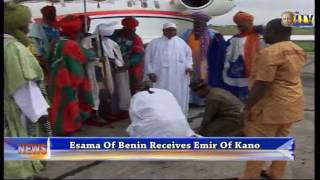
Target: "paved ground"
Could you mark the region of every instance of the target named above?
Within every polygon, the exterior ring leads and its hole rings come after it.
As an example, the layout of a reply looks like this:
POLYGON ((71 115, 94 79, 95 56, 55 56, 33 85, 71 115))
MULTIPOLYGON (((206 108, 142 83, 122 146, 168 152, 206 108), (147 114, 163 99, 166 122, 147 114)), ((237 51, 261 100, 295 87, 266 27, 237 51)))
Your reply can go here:
MULTIPOLYGON (((235 177, 241 174, 244 167, 244 162, 222 162, 178 161, 155 161, 151 162, 131 161, 123 161, 119 162, 115 161, 83 161, 63 162, 49 162, 46 170, 39 176, 57 179, 186 179, 217 179, 235 177)), ((314 179, 314 91, 314 54, 309 54, 309 60, 304 69, 302 77, 304 86, 305 98, 305 120, 296 124, 293 129, 292 136, 296 138, 296 161, 289 162, 285 177, 287 179, 314 179)), ((114 123, 114 128, 101 127, 83 126, 82 131, 76 135, 80 136, 127 136, 125 129, 129 124, 129 120, 114 123)), ((191 124, 192 128, 196 128, 201 124, 201 119, 196 119, 191 124)), ((202 109, 191 109, 190 118, 204 110, 202 109)))

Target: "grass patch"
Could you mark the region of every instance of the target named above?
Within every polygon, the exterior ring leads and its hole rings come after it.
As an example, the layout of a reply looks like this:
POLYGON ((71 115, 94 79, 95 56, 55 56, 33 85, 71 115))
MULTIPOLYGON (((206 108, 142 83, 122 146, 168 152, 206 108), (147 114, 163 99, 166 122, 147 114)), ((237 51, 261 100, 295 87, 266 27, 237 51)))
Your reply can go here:
POLYGON ((224 35, 234 35, 238 33, 238 28, 237 30, 236 26, 230 25, 228 26, 208 26, 211 28, 219 32, 224 35))
POLYGON ((306 28, 300 27, 302 28, 297 27, 293 27, 293 35, 313 35, 315 34, 313 26, 312 28, 306 28))
MULTIPOLYGON (((222 34, 225 35, 234 35, 238 33, 238 31, 237 27, 233 25, 221 26, 217 26, 209 25, 209 28, 215 29, 216 30, 222 34)), ((293 31, 292 35, 314 35, 314 28, 305 28, 293 27, 293 31)), ((305 52, 314 52, 314 41, 295 41, 295 43, 299 46, 304 49, 305 52)))
POLYGON ((299 46, 304 49, 305 52, 314 52, 314 42, 306 41, 294 41, 294 43, 295 43, 299 46))

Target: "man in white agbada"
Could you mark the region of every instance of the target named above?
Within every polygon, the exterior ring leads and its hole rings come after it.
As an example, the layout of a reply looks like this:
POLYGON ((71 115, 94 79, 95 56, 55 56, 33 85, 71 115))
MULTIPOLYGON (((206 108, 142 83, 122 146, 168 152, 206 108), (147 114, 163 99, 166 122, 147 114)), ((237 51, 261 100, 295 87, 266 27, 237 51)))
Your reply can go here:
POLYGON ((188 113, 189 93, 190 76, 192 72, 192 67, 193 63, 192 58, 192 52, 189 46, 180 38, 176 34, 176 25, 173 23, 166 23, 163 27, 163 36, 159 38, 152 40, 148 45, 145 52, 145 78, 149 78, 153 82, 155 88, 165 89, 171 92, 177 100, 181 108, 185 115, 189 114, 188 113))
POLYGON ((129 85, 129 75, 127 70, 123 70, 121 69, 125 64, 123 60, 119 45, 108 37, 112 35, 115 29, 114 25, 117 25, 113 22, 109 24, 102 24, 98 25, 94 34, 97 37, 99 33, 101 42, 97 41, 98 45, 102 44, 102 55, 107 58, 104 68, 105 68, 104 72, 106 73, 107 83, 107 88, 110 94, 112 94, 112 113, 117 113, 119 110, 124 111, 128 111, 129 107, 131 95, 129 85))
POLYGON ((134 95, 131 100, 129 112, 131 123, 127 130, 127 131, 131 137, 185 137, 198 136, 194 132, 190 127, 185 116, 175 98, 169 91, 163 89, 153 88, 146 88, 139 92, 134 95))

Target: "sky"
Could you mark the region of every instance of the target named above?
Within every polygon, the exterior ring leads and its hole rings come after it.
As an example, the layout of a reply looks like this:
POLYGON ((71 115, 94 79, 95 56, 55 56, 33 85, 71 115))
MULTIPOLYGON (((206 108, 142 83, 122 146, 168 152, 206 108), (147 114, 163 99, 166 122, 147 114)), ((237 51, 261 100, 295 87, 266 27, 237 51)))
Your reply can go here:
POLYGON ((232 19, 234 14, 238 12, 239 10, 247 12, 255 16, 254 24, 266 24, 270 20, 276 18, 280 18, 282 12, 289 10, 290 11, 297 11, 301 14, 314 14, 314 10, 315 8, 314 4, 314 0, 235 0, 236 6, 235 8, 226 14, 221 16, 215 17, 210 21, 210 24, 217 25, 229 25, 234 24, 232 19))

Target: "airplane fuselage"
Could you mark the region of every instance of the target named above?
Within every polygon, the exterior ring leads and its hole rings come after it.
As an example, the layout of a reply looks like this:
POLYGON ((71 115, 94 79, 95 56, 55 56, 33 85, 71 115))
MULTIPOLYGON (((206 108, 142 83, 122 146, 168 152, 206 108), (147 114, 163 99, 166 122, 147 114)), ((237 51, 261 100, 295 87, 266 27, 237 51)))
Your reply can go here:
MULTIPOLYGON (((121 20, 127 16, 135 16, 139 22, 139 27, 137 28, 137 32, 142 38, 145 43, 153 39, 162 35, 162 25, 169 21, 177 24, 177 30, 178 34, 187 29, 192 27, 192 19, 191 19, 185 15, 187 11, 198 10, 204 11, 213 16, 217 16, 222 15, 230 11, 234 6, 234 0, 107 0, 99 2, 87 0, 85 1, 78 1, 66 2, 63 4, 59 3, 55 3, 57 11, 58 19, 70 14, 82 14, 84 13, 89 16, 91 20, 91 24, 89 28, 89 32, 93 32, 98 24, 103 23, 109 23, 113 21, 117 21, 117 28, 121 28, 121 20)), ((40 10, 42 7, 52 4, 47 2, 30 1, 23 3, 31 8, 34 20, 42 17, 40 10)))

